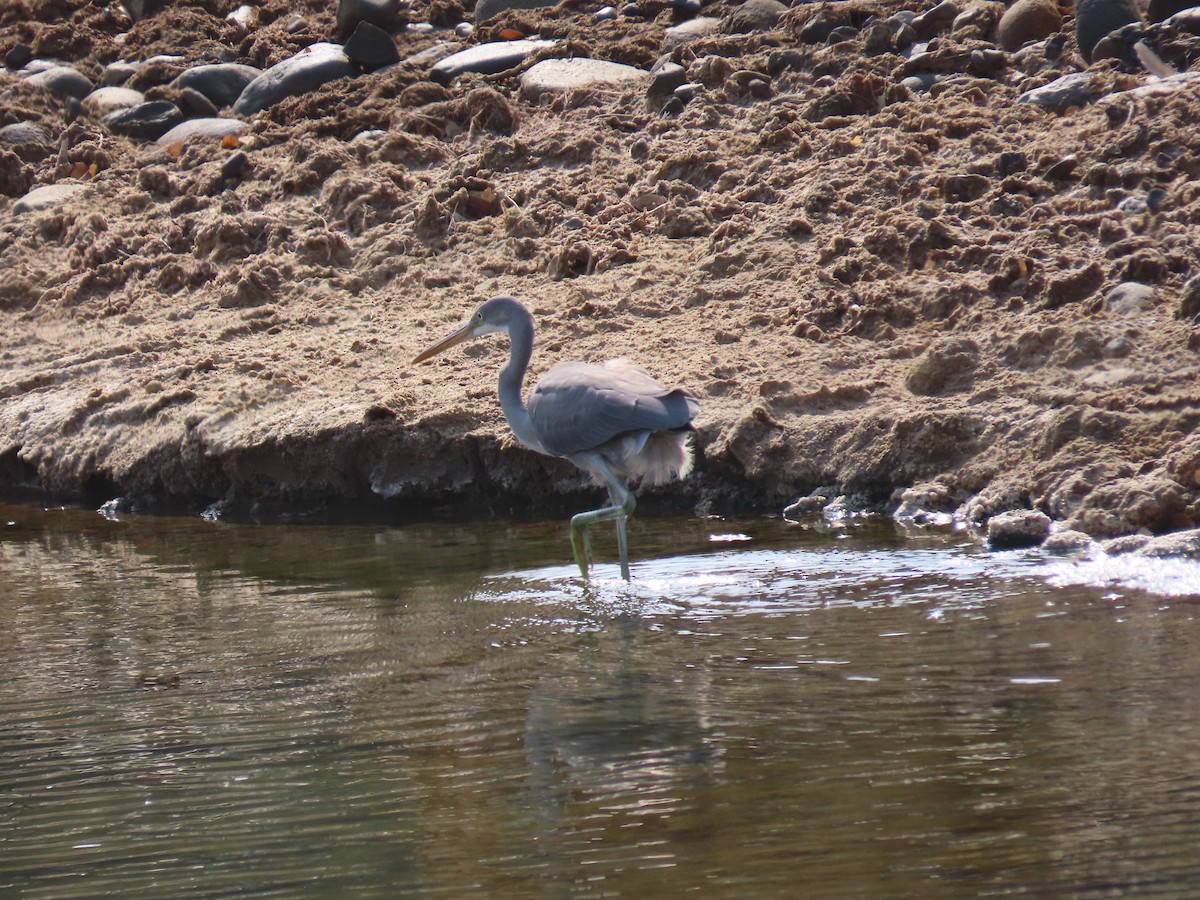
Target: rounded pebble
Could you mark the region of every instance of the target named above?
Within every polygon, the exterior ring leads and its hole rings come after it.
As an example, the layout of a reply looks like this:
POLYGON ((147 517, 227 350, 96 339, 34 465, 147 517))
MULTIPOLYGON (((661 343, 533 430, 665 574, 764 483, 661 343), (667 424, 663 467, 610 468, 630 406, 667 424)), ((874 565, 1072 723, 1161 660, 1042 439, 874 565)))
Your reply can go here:
POLYGON ((55 66, 36 73, 28 78, 29 84, 45 88, 56 94, 73 97, 80 101, 91 93, 94 86, 88 78, 74 69, 66 66, 55 66))
POLYGON ((1062 26, 1063 20, 1062 15, 1053 0, 1019 0, 1005 11, 996 28, 996 42, 1002 49, 1012 52, 1031 42, 1042 40, 1057 32, 1062 26))

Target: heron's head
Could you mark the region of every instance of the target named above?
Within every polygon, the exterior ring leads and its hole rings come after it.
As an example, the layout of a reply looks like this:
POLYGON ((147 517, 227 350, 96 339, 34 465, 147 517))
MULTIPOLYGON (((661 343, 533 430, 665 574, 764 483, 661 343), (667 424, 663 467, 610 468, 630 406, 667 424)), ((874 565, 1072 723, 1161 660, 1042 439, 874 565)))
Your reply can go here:
POLYGON ((522 317, 529 319, 529 313, 521 303, 514 298, 505 296, 497 296, 481 304, 467 321, 456 330, 422 352, 413 361, 414 365, 425 361, 449 348, 486 334, 501 331, 509 333, 511 325, 522 317))

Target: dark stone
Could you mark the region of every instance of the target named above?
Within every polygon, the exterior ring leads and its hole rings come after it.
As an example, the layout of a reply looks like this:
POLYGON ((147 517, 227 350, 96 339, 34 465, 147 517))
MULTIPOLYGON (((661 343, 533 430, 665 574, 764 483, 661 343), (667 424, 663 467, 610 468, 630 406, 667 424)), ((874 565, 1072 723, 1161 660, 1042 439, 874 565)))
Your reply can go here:
POLYGON ((31 49, 26 45, 22 43, 17 43, 6 52, 5 59, 5 65, 12 69, 19 69, 23 67, 32 60, 33 56, 31 49))
POLYGON ((1073 176, 1078 166, 1079 160, 1073 153, 1054 163, 1048 168, 1044 174, 1046 180, 1056 181, 1069 179, 1073 176))
POLYGON ((132 138, 146 140, 155 140, 183 121, 185 117, 175 104, 165 101, 150 101, 139 105, 116 111, 104 117, 101 121, 110 132, 132 138))
POLYGON ((981 197, 991 187, 991 182, 987 177, 977 174, 950 175, 943 183, 943 194, 949 201, 970 201, 981 197))
POLYGON ((167 0, 122 0, 122 4, 132 19, 136 22, 148 18, 156 12, 166 4, 167 0))
POLYGON ((1026 155, 1019 151, 1005 151, 1000 154, 997 161, 997 174, 1004 177, 1020 172, 1024 172, 1028 166, 1028 160, 1026 155))
POLYGON ((652 71, 653 79, 648 90, 648 96, 663 96, 671 93, 686 81, 686 70, 683 66, 673 62, 667 62, 652 71))
POLYGON ((400 58, 395 41, 386 31, 375 25, 364 21, 359 23, 345 45, 346 56, 353 62, 367 71, 373 71, 398 62, 400 58))
POLYGON ((339 0, 336 16, 336 21, 339 32, 344 35, 352 33, 360 23, 366 22, 389 32, 395 30, 404 24, 397 0, 339 0))
POLYGON ((800 31, 799 37, 802 42, 808 44, 818 44, 825 43, 837 25, 837 23, 820 15, 816 15, 806 23, 800 31))
POLYGON ((665 103, 661 110, 662 115, 668 117, 673 117, 678 115, 683 112, 685 106, 684 101, 677 96, 673 96, 665 103))
POLYGON ((247 86, 262 74, 262 70, 251 66, 233 63, 201 65, 185 70, 170 83, 170 87, 180 90, 193 89, 202 94, 219 109, 228 107, 233 105, 247 86))
POLYGON ((319 43, 310 46, 296 55, 269 68, 247 85, 233 106, 234 114, 244 116, 252 115, 289 97, 307 93, 330 81, 357 74, 357 70, 347 57, 341 44, 319 43))
POLYGON ((1177 318, 1195 320, 1200 316, 1200 275, 1192 277, 1184 284, 1181 295, 1179 309, 1177 313, 1177 318))
POLYGON ((1193 8, 1197 5, 1196 0, 1149 0, 1146 9, 1146 17, 1148 21, 1154 23, 1163 21, 1180 12, 1193 8))
POLYGON ((218 109, 214 103, 201 92, 193 88, 186 88, 179 92, 183 110, 190 115, 205 118, 218 116, 218 109))
POLYGON ((248 156, 244 151, 238 150, 231 154, 223 163, 221 167, 221 176, 227 179, 231 179, 239 177, 247 172, 252 167, 248 156))
POLYGON ((1075 7, 1076 31, 1077 43, 1079 51, 1086 61, 1091 62, 1093 51, 1098 43, 1110 33, 1127 25, 1141 22, 1134 0, 1077 0, 1075 7))
POLYGON ((855 39, 858 35, 858 29, 850 25, 841 25, 832 30, 827 40, 827 43, 834 44, 855 39))
POLYGON ((142 67, 138 64, 124 61, 112 62, 104 68, 101 80, 103 86, 123 86, 142 67))
POLYGON ((958 4, 955 0, 944 0, 932 8, 914 17, 910 24, 921 40, 927 40, 948 29, 961 11, 958 4))
POLYGON ((1051 521, 1045 514, 1035 510, 1013 510, 991 517, 988 522, 987 533, 987 544, 990 549, 1016 549, 1040 545, 1046 538, 1050 531, 1051 521))

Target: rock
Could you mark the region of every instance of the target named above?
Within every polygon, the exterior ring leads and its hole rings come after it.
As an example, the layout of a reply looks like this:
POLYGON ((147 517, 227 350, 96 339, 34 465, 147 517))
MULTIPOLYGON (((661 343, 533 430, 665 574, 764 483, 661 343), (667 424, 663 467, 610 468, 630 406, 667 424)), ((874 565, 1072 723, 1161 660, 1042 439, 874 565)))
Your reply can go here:
POLYGON ((1073 530, 1063 530, 1049 534, 1041 544, 1041 548, 1048 553, 1058 555, 1065 555, 1085 552, 1091 548, 1093 543, 1090 537, 1082 532, 1073 530))
POLYGON ((506 71, 519 65, 535 51, 545 47, 553 46, 556 42, 551 40, 525 39, 520 40, 485 43, 450 55, 433 66, 430 72, 430 78, 439 84, 448 85, 458 76, 470 72, 484 74, 491 74, 506 71))
MULTIPOLYGON (((1200 274, 1191 278, 1184 284, 1181 294, 1179 308, 1176 314, 1177 318, 1194 320, 1200 316, 1200 274)), ((4 129, 0 129, 1 135, 4 129)))
POLYGON ((910 24, 921 40, 927 40, 948 29, 962 10, 955 0, 943 0, 937 5, 913 18, 910 24))
POLYGON ((1129 24, 1141 22, 1134 0, 1077 0, 1075 7, 1076 33, 1078 49, 1086 61, 1091 62, 1093 49, 1109 33, 1129 24))
POLYGON ((1140 314, 1152 308, 1154 304, 1154 290, 1152 286, 1135 282, 1122 282, 1114 287, 1106 296, 1104 302, 1105 309, 1110 313, 1124 316, 1140 314))
POLYGON ((221 174, 223 178, 231 179, 239 177, 247 172, 251 167, 249 157, 244 151, 238 150, 225 159, 221 167, 221 174))
MULTIPOLYGON (((1180 7, 1175 13, 1171 14, 1163 20, 1169 28, 1191 34, 1200 34, 1200 7, 1195 6, 1195 0, 1166 0, 1165 6, 1176 6, 1180 7)), ((1147 9, 1147 19, 1152 22, 1160 21, 1156 16, 1162 13, 1156 0, 1150 0, 1147 9)))
POLYGON ((1150 539, 1149 535, 1126 535, 1104 541, 1101 546, 1104 553, 1110 556, 1118 556, 1138 552, 1149 543, 1150 539))
POLYGON ((1170 528, 1175 517, 1182 512, 1185 506, 1179 483, 1159 474, 1147 475, 1116 479, 1102 483, 1085 496, 1067 522, 1068 526, 1098 537, 1113 537, 1143 531, 1160 532, 1170 528))
POLYGON ((101 84, 105 86, 122 86, 142 67, 138 64, 126 61, 116 61, 107 65, 102 73, 101 84))
POLYGON ((875 54, 889 52, 893 49, 894 41, 893 32, 884 23, 878 22, 865 28, 862 33, 865 51, 870 54, 875 54))
POLYGON ((197 140, 219 141, 227 135, 241 133, 249 127, 247 123, 236 119, 226 118, 202 118, 183 121, 161 135, 155 142, 164 146, 177 142, 186 142, 197 140))
POLYGON ((475 6, 474 14, 476 26, 503 12, 510 10, 525 10, 549 7, 556 5, 557 0, 478 0, 475 6))
POLYGON ((78 184, 52 184, 31 190, 15 202, 12 209, 15 214, 20 214, 41 211, 71 200, 91 190, 90 185, 78 184))
POLYGON ((991 517, 988 521, 987 530, 987 544, 990 549, 1014 549, 1041 545, 1050 531, 1051 519, 1039 510, 1012 510, 991 517))
POLYGON ((775 27, 783 14, 789 8, 778 0, 745 0, 736 10, 722 22, 722 30, 727 33, 738 34, 769 30, 775 27))
POLYGON ((398 62, 400 58, 395 41, 385 30, 369 22, 363 21, 357 26, 345 45, 345 53, 350 60, 367 71, 373 71, 398 62))
POLYGON ((206 96, 193 88, 183 88, 179 93, 179 100, 182 108, 187 115, 206 118, 217 117, 219 112, 217 106, 206 96))
POLYGON ((10 48, 6 53, 4 62, 7 67, 14 70, 23 68, 34 58, 31 49, 26 45, 22 43, 17 43, 10 48))
POLYGON ((167 0, 120 0, 130 16, 136 22, 143 20, 151 16, 159 9, 166 4, 167 0))
POLYGON ((35 154, 40 159, 46 149, 51 148, 52 142, 50 134, 38 124, 31 122, 17 122, 0 128, 0 144, 15 150, 23 159, 29 154, 35 154))
POLYGON ((145 102, 145 96, 139 91, 126 88, 109 86, 96 89, 84 98, 82 104, 85 111, 94 116, 100 118, 115 111, 138 105, 145 102))
POLYGON ((1019 0, 1005 11, 996 28, 996 42, 1002 49, 1012 52, 1019 49, 1026 44, 1044 39, 1055 33, 1062 27, 1063 19, 1056 4, 1051 0, 1019 0))
POLYGON ((522 91, 527 97, 535 99, 545 94, 559 93, 588 86, 621 88, 648 83, 651 79, 650 73, 632 66, 599 60, 583 58, 542 60, 523 73, 521 80, 522 91))
POLYGON ((992 184, 991 180, 985 176, 974 173, 948 176, 943 183, 943 195, 947 200, 967 202, 977 199, 982 196, 988 191, 992 184))
POLYGON ((915 94, 927 92, 934 86, 943 80, 945 77, 932 73, 922 73, 908 76, 900 82, 906 89, 915 94))
POLYGON ((174 104, 167 101, 149 101, 134 106, 119 110, 103 117, 102 124, 113 133, 136 139, 155 140, 185 119, 183 114, 174 104))
POLYGON ((314 44, 266 70, 247 85, 232 107, 235 115, 250 116, 284 99, 311 91, 330 81, 355 75, 358 71, 347 57, 341 45, 323 42, 314 44))
POLYGON ((1085 72, 1064 75, 1041 87, 1029 90, 1019 96, 1017 101, 1036 105, 1050 112, 1061 113, 1072 107, 1082 107, 1092 102, 1094 98, 1091 75, 1085 72))
POLYGON ((668 52, 680 46, 719 33, 721 26, 721 20, 713 17, 706 17, 702 16, 679 24, 668 27, 664 32, 661 45, 662 52, 668 52))
POLYGON ((178 90, 193 89, 202 94, 219 109, 232 106, 250 83, 263 74, 262 70, 252 66, 234 63, 222 63, 201 65, 185 70, 172 81, 169 86, 178 90))
POLYGON ((395 0, 339 0, 336 15, 336 22, 339 32, 344 35, 351 34, 362 23, 368 23, 388 32, 398 29, 404 23, 399 11, 399 3, 395 0))
POLYGON ((1140 68, 1134 45, 1144 36, 1144 27, 1140 22, 1128 24, 1108 33, 1097 42, 1092 50, 1091 61, 1095 62, 1106 59, 1117 59, 1132 68, 1140 68))
POLYGON ((63 96, 69 96, 81 100, 91 93, 94 87, 91 81, 73 68, 56 65, 30 76, 26 81, 30 84, 47 89, 56 94, 63 96))
POLYGON ((651 96, 664 96, 670 94, 678 87, 686 82, 686 69, 680 64, 667 61, 658 65, 651 71, 652 80, 647 93, 651 96))

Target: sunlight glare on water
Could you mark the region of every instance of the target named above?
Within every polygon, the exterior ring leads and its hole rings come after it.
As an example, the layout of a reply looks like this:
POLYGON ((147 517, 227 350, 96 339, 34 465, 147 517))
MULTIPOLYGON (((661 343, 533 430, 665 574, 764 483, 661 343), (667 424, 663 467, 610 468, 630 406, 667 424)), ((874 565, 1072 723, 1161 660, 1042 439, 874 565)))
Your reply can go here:
POLYGON ((634 520, 632 584, 607 560, 585 586, 570 559, 562 524, 249 525, 6 507, 0 551, 0 895, 53 898, 114 894, 393 897, 698 895, 703 897, 1083 895, 1200 893, 1200 725, 1199 582, 1190 563, 1052 558, 1029 552, 986 553, 957 534, 902 535, 884 524, 799 528, 774 520, 634 520))

